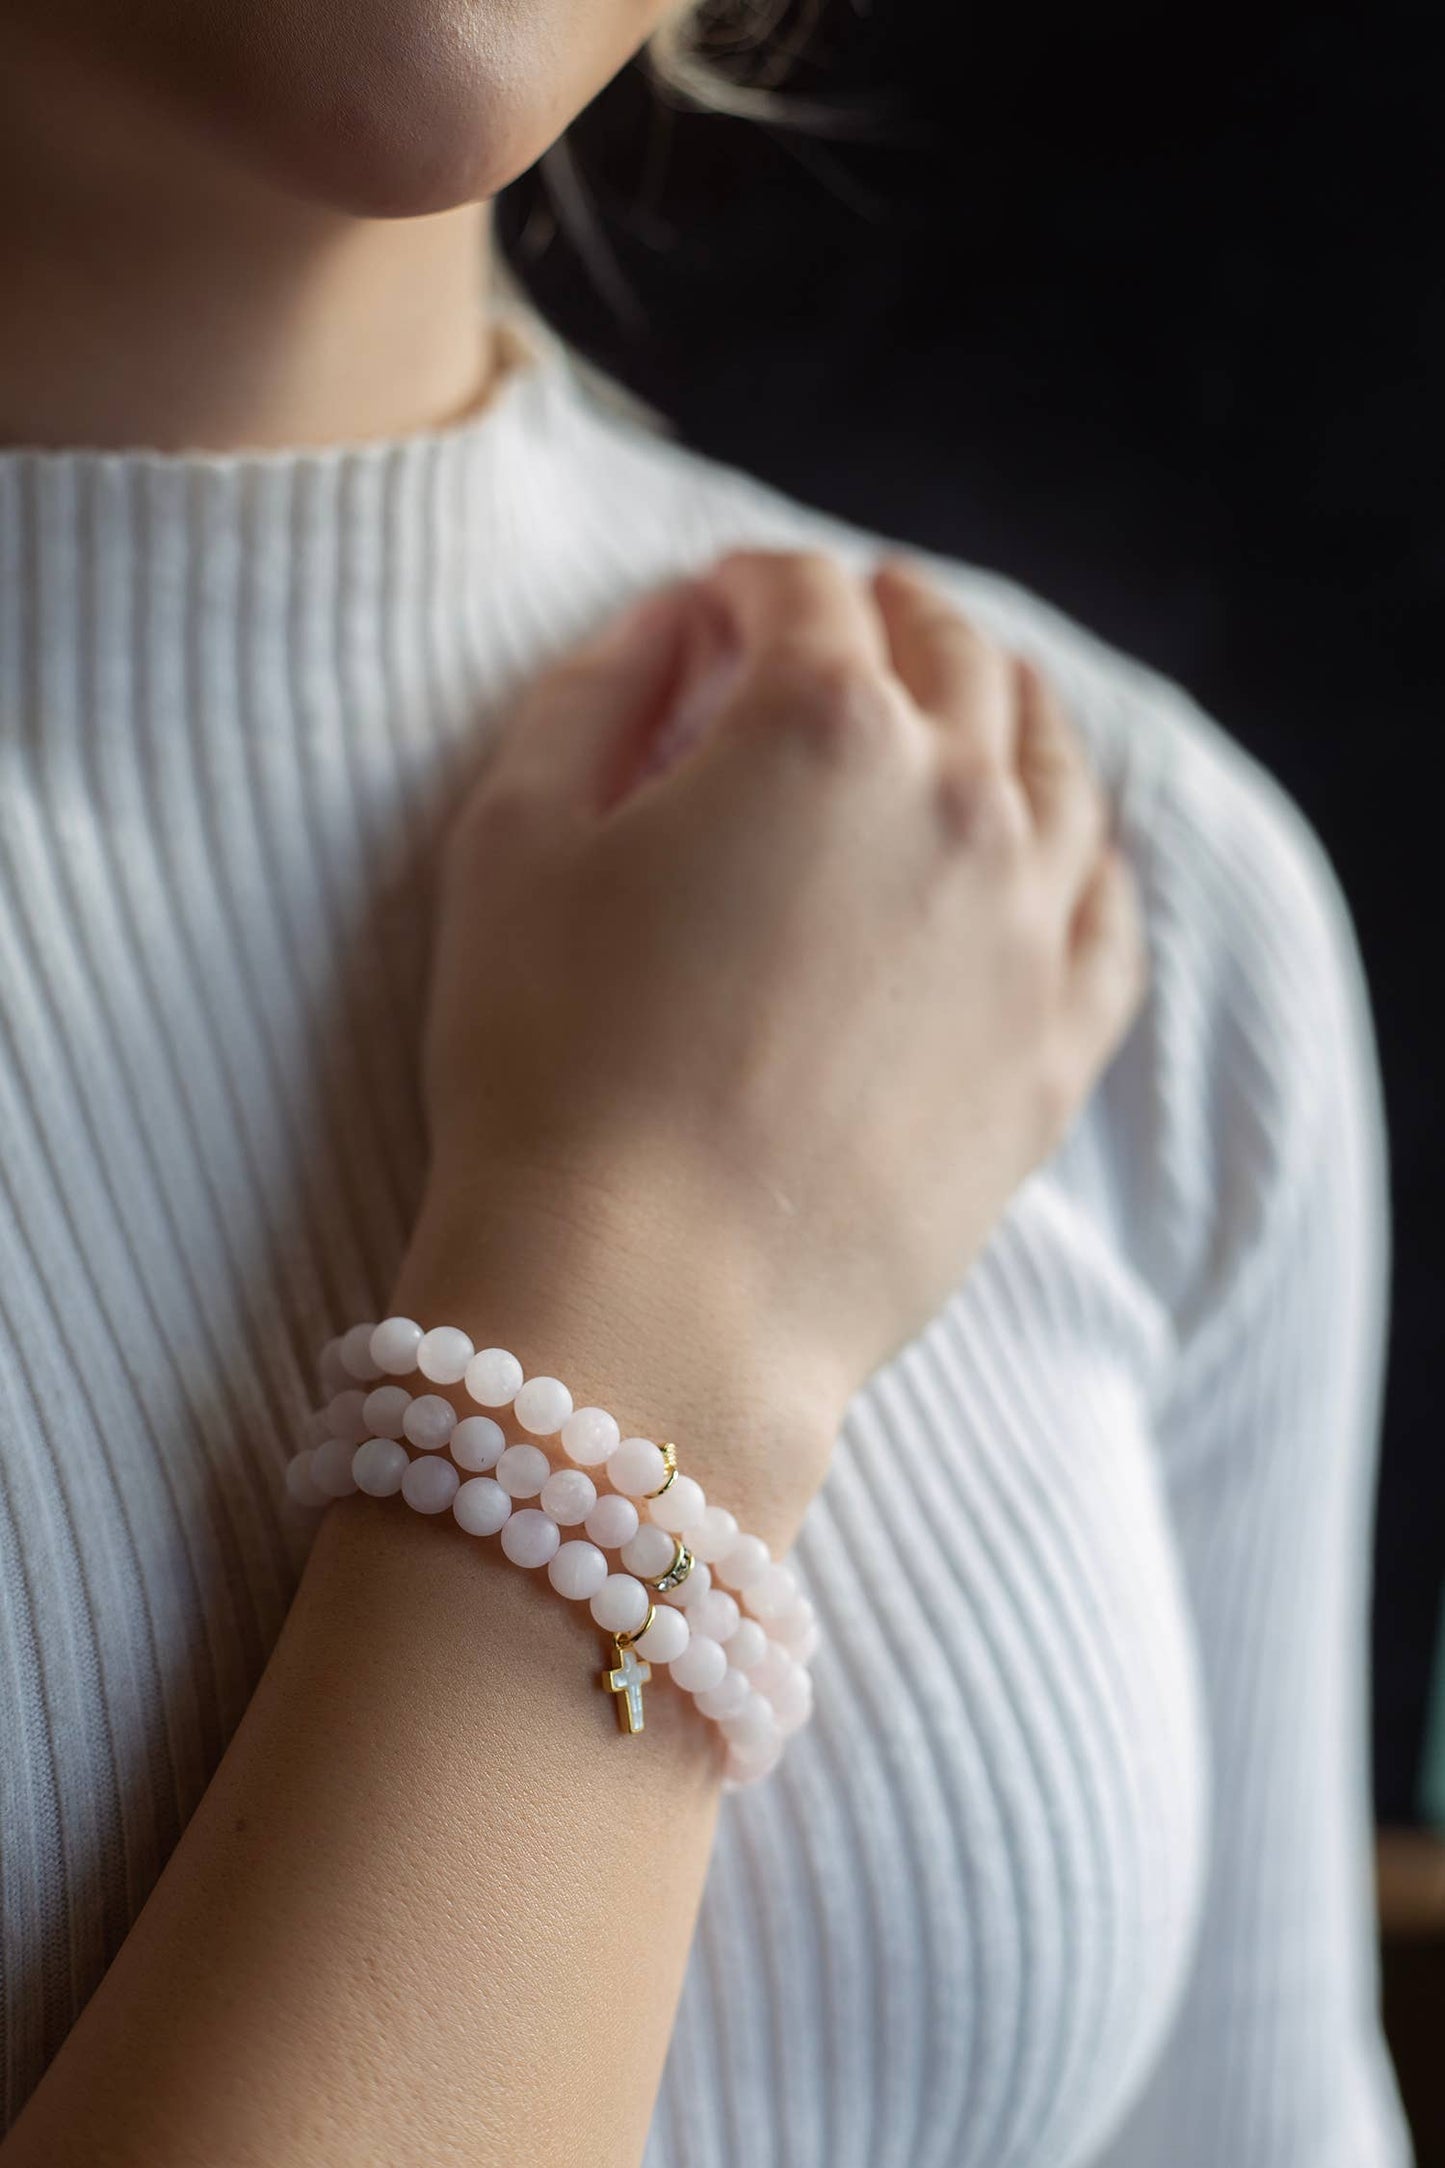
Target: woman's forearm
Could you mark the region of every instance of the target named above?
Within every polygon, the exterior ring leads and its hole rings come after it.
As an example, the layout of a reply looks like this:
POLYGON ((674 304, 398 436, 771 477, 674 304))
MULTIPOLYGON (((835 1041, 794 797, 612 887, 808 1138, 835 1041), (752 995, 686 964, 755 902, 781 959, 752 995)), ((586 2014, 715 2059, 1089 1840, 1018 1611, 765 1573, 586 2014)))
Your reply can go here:
MULTIPOLYGON (((643 2148, 701 1892, 720 1793, 718 1734, 669 1681, 653 1681, 643 1736, 624 1737, 599 1679, 606 1646, 585 1612, 450 1524, 357 1496, 328 1511, 276 1654, 193 1822, 121 1953, 0 2156, 7 2168, 146 2164, 144 2168, 296 2168, 449 2162, 633 2168, 643 2148)), ((505 1302, 495 1278, 478 1285, 458 1240, 415 1262, 397 1295, 415 1315, 507 1330, 521 1353, 552 1362, 622 1411, 665 1401, 681 1435, 700 1439, 687 1464, 709 1480, 707 1445, 732 1399, 738 1425, 757 1441, 767 1391, 753 1394, 731 1319, 711 1341, 703 1289, 689 1288, 687 1345, 661 1291, 636 1305, 615 1270, 567 1299, 529 1295, 515 1253, 505 1302)), ((775 1541, 791 1535, 784 1482, 761 1505, 775 1541)), ((717 1468, 716 1496, 749 1510, 717 1468)), ((789 1444, 780 1406, 775 1466, 789 1444)))

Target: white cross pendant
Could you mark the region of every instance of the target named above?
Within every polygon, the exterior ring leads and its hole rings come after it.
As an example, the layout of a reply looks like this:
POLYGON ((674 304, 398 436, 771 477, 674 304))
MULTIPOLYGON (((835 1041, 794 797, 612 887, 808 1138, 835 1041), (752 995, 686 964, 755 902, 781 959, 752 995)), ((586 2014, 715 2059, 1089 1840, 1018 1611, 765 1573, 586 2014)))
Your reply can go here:
POLYGON ((640 1733, 646 1727, 641 1688, 651 1677, 651 1665, 639 1658, 630 1643, 613 1638, 614 1667, 602 1674, 602 1681, 613 1694, 619 1697, 617 1705, 621 1729, 630 1734, 640 1733))

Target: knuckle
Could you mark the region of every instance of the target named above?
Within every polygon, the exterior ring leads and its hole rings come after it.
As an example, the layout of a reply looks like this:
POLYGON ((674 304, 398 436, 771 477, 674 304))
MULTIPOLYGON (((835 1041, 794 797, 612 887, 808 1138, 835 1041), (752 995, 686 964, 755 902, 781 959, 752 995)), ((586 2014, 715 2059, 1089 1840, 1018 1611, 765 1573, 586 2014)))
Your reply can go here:
POLYGON ((1055 712, 1042 707, 1032 720, 1027 747, 1029 762, 1036 774, 1047 779, 1061 790, 1067 790, 1077 781, 1082 785, 1083 771, 1072 740, 1055 712))
POLYGON ((1079 749, 1079 742, 1075 728, 1051 682, 1033 663, 1015 656, 1013 662, 1031 733, 1041 753, 1057 758, 1066 757, 1079 749))
POLYGON ((1017 783, 1001 768, 983 762, 967 766, 948 764, 940 770, 936 784, 936 802, 939 819, 947 843, 958 851, 985 858, 995 865, 1015 863, 1023 854, 1029 831, 1027 810, 1017 783))
POLYGON ((924 567, 907 560, 890 560, 880 568, 879 577, 891 597, 906 606, 910 618, 919 629, 973 650, 990 649, 994 642, 952 598, 950 594, 924 567))
MULTIPOLYGON (((958 698, 965 704, 1002 678, 1008 664, 1004 653, 941 601, 915 619, 915 640, 937 676, 953 687, 958 698)), ((966 707, 963 720, 970 719, 966 707)))
POLYGON ((880 750, 893 734, 897 718, 895 706, 879 673, 862 659, 849 655, 815 655, 802 649, 775 654, 769 669, 769 699, 778 725, 804 746, 826 757, 850 757, 880 750))
POLYGON ((716 565, 714 577, 724 584, 764 584, 776 595, 793 598, 800 604, 807 604, 826 594, 831 595, 843 575, 837 562, 821 550, 792 550, 736 549, 725 554, 716 565))
POLYGON ((976 667, 991 658, 1001 658, 1001 653, 987 637, 942 598, 932 598, 921 616, 925 635, 941 650, 965 665, 976 667))
POLYGON ((810 583, 825 581, 831 583, 840 577, 841 568, 836 558, 819 548, 809 548, 788 553, 785 562, 800 580, 810 583))

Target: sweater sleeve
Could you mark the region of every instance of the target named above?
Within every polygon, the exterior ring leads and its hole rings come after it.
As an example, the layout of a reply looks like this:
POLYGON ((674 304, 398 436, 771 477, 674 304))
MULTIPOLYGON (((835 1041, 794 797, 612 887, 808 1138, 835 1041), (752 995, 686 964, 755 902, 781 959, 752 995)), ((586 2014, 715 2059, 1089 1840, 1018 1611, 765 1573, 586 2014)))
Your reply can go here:
POLYGON ((1179 1351, 1157 1422, 1158 1448, 1197 1641, 1211 1774, 1209 1866, 1194 1966, 1163 2058, 1101 2168, 1391 2168, 1409 2156, 1378 2021, 1370 1898, 1365 1663, 1370 1531, 1387 1252, 1381 1121, 1367 1005, 1349 923, 1323 855, 1297 815, 1233 748, 1187 717, 1141 842, 1153 905, 1193 931, 1157 979, 1150 1030, 1159 1130, 1159 1192, 1183 1234, 1169 1269, 1179 1351))

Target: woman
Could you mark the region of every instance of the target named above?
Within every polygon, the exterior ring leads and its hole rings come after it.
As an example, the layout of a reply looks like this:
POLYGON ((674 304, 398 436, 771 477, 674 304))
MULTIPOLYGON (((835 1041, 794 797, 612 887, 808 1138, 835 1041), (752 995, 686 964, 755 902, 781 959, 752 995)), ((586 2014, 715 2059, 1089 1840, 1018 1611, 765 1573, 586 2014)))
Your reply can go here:
POLYGON ((0 1404, 3 1408, 5 2163, 597 2162, 667 2168, 957 2168, 966 2163, 1358 2168, 1404 2157, 1372 2006, 1361 1758, 1361 1629, 1381 1270, 1378 1125, 1362 996, 1344 916, 1313 844, 1261 776, 1175 693, 1014 590, 962 569, 871 574, 877 547, 598 413, 561 360, 500 334, 485 290, 485 206, 658 24, 651 0, 368 0, 199 10, 174 0, 0 0, 5 340, 0 372, 0 872, 0 1404), (685 1448, 687 1467, 800 1568, 822 1623, 816 1715, 766 1782, 720 1797, 719 1755, 682 1695, 652 1692, 646 1738, 625 1740, 579 1686, 596 1641, 548 1591, 390 1503, 348 1498, 310 1551, 277 1500, 327 1334, 390 1311, 465 1325, 685 1448), (1150 941, 1149 1000, 1063 1144, 1028 1181, 1124 1035, 1138 997, 1129 893, 1057 702, 1080 724, 1138 879, 1150 941), (443 852, 438 829, 522 681, 648 590, 657 596, 533 685, 443 852))

